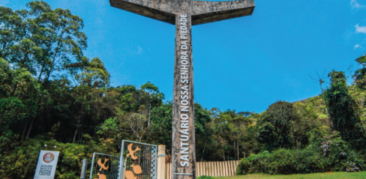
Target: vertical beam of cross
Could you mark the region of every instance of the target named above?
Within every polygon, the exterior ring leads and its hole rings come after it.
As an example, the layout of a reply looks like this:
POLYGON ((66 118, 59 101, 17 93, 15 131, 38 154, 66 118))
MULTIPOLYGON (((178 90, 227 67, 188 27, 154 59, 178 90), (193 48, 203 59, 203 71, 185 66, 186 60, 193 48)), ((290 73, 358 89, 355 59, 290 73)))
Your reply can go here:
POLYGON ((193 66, 192 51, 192 36, 191 29, 192 25, 206 23, 244 16, 252 14, 255 6, 253 0, 238 0, 218 2, 183 0, 110 0, 110 4, 115 7, 176 25, 175 52, 173 102, 172 161, 172 179, 182 179, 195 178, 196 153, 195 138, 194 101, 193 66))
POLYGON ((192 24, 190 8, 190 2, 186 2, 182 3, 187 7, 181 7, 182 11, 176 15, 176 44, 174 75, 173 107, 173 119, 172 142, 172 179, 187 178, 195 178, 195 165, 196 161, 195 148, 195 131, 194 108, 194 94, 193 71, 191 24, 192 24))

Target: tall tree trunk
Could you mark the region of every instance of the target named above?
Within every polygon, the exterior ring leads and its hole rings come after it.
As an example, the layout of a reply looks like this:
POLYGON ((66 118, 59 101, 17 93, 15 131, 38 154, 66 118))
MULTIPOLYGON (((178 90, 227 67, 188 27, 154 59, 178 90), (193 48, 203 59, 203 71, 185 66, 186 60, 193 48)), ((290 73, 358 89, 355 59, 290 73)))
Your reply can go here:
POLYGON ((44 62, 41 69, 40 73, 38 77, 38 82, 40 82, 41 77, 44 70, 45 64, 45 62, 44 62))
MULTIPOLYGON (((77 122, 77 124, 76 129, 74 134, 73 143, 75 143, 76 138, 79 126, 81 122, 83 115, 83 111, 84 101, 82 104, 80 113, 79 118, 77 122)), ((85 100, 85 95, 84 98, 85 100)))
POLYGON ((48 118, 48 108, 46 104, 45 106, 45 110, 43 115, 44 115, 45 124, 47 129, 51 129, 52 126, 49 125, 48 118))
MULTIPOLYGON (((326 101, 323 97, 323 101, 325 106, 325 110, 327 114, 329 114, 327 109, 326 102, 326 101)), ((323 95, 324 93, 324 88, 323 90, 321 83, 320 85, 322 93, 323 95)))
POLYGON ((239 151, 239 142, 237 145, 237 159, 240 160, 239 151))
POLYGON ((75 141, 78 129, 78 125, 77 124, 76 128, 73 139, 73 143, 75 143, 75 141))
MULTIPOLYGON (((26 53, 21 61, 21 62, 24 68, 25 67, 27 66, 25 64, 25 63, 28 56, 28 53, 26 53)), ((27 69, 28 68, 26 68, 26 69, 27 69)))
POLYGON ((81 120, 82 115, 80 113, 79 119, 78 119, 75 131, 73 139, 73 143, 75 143, 78 131, 81 120))
POLYGON ((18 85, 18 83, 16 83, 11 94, 12 98, 14 96, 18 85))
MULTIPOLYGON (((59 49, 60 48, 61 40, 59 40, 57 43, 57 47, 54 49, 56 50, 53 58, 52 63, 51 65, 55 65, 54 64, 55 60, 59 52, 58 48, 59 49)), ((47 74, 46 81, 48 81, 51 73, 53 69, 53 66, 52 66, 52 70, 50 66, 50 69, 47 74)), ((62 31, 60 35, 59 39, 62 39, 62 38, 64 31, 62 31)))
POLYGON ((151 109, 151 105, 150 103, 148 110, 148 127, 149 127, 151 123, 150 114, 151 109))
POLYGON ((79 134, 79 143, 81 144, 83 136, 84 130, 83 132, 83 127, 82 126, 84 125, 81 125, 81 128, 79 134))
POLYGON ((28 131, 26 138, 27 140, 29 137, 30 133, 32 129, 32 128, 35 118, 33 118, 28 131))
POLYGON ((27 119, 24 126, 22 134, 21 141, 23 141, 25 136, 26 129, 28 121, 28 119, 27 119))
POLYGON ((203 162, 203 158, 205 150, 206 145, 206 141, 205 140, 203 151, 202 150, 202 155, 201 162, 203 162))

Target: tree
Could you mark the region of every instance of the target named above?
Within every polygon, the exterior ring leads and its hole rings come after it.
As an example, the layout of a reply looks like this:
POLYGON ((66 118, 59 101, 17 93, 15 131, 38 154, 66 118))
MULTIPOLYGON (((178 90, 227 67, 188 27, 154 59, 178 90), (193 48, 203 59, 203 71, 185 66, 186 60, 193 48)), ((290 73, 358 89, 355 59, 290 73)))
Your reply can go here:
POLYGON ((359 69, 355 72, 355 73, 353 77, 355 78, 355 82, 357 86, 364 89, 366 86, 366 55, 364 56, 362 56, 356 59, 356 62, 359 62, 357 63, 363 67, 359 69))
POLYGON ((210 116, 210 112, 206 109, 203 108, 200 104, 196 103, 194 104, 195 126, 195 137, 196 143, 197 159, 201 159, 202 160, 205 158, 206 154, 210 153, 209 149, 213 139, 212 140, 212 135, 214 132, 212 128, 211 123, 212 120, 210 116))
POLYGON ((25 13, 24 10, 14 12, 12 9, 5 7, 1 6, 0 9, 0 57, 4 59, 9 62, 12 54, 11 48, 26 36, 26 24, 23 19, 25 13))
MULTIPOLYGON (((321 90, 321 94, 320 96, 322 97, 324 105, 326 105, 325 99, 323 99, 324 89, 322 85, 326 82, 323 80, 325 72, 327 71, 325 69, 321 77, 318 73, 319 72, 316 72, 317 76, 317 77, 316 79, 311 76, 310 77, 311 79, 318 83, 319 83, 320 88, 321 90)), ((325 108, 325 112, 328 113, 327 108, 325 108)))
POLYGON ((137 113, 127 114, 127 121, 129 125, 130 128, 137 139, 138 139, 140 143, 142 139, 146 133, 148 129, 147 124, 147 120, 146 116, 137 113))
MULTIPOLYGON (((349 94, 348 89, 346 83, 346 78, 343 72, 333 70, 328 76, 331 78, 331 84, 330 88, 326 91, 326 95, 327 107, 333 124, 333 128, 341 133, 342 139, 346 141, 351 142, 353 146, 357 148, 361 148, 365 143, 365 131, 360 119, 359 107, 349 94)), ((359 85, 363 84, 360 81, 359 85)))
MULTIPOLYGON (((82 51, 87 47, 86 42, 86 35, 82 32, 83 24, 82 19, 72 13, 68 10, 58 8, 53 10, 45 1, 35 1, 27 3, 27 9, 14 11, 9 8, 4 7, 0 7, 0 57, 9 62, 11 69, 16 70, 25 69, 41 84, 40 89, 41 93, 38 93, 38 97, 28 95, 27 97, 31 99, 35 99, 37 116, 31 117, 31 122, 26 136, 28 137, 32 130, 34 122, 44 122, 47 128, 51 128, 53 124, 49 124, 49 117, 55 106, 49 104, 55 101, 48 98, 49 92, 57 84, 65 84, 56 80, 63 81, 68 78, 72 78, 83 66, 69 66, 74 63, 84 64, 85 58, 82 51)), ((28 120, 26 120, 25 129, 28 124, 28 120)), ((96 65, 98 66, 97 61, 93 59, 96 65)))
POLYGON ((293 123, 301 119, 300 118, 297 113, 292 103, 290 103, 283 101, 278 101, 277 103, 271 104, 264 114, 259 122, 259 140, 266 144, 266 149, 271 150, 279 148, 291 148, 293 145, 290 139, 290 134, 293 123))
MULTIPOLYGON (((171 101, 154 108, 151 112, 151 119, 150 134, 148 139, 153 142, 162 144, 166 145, 167 154, 171 152, 172 142, 172 105, 171 101)), ((195 103, 195 127, 196 141, 197 159, 201 158, 201 160, 209 158, 211 156, 205 155, 211 152, 215 152, 211 144, 213 141, 212 136, 214 132, 211 125, 211 119, 209 111, 205 109, 199 104, 195 103)))
MULTIPOLYGON (((0 114, 0 143, 4 145, 10 143, 13 136, 13 130, 11 130, 10 126, 19 123, 25 123, 23 131, 22 138, 24 138, 28 120, 29 118, 33 118, 36 114, 37 99, 39 94, 41 94, 39 86, 36 81, 28 71, 24 68, 13 70, 11 70, 8 62, 1 58, 0 59, 0 114)), ((31 125, 32 127, 33 121, 31 125)))
MULTIPOLYGON (((84 66, 82 71, 78 74, 75 77, 79 84, 79 86, 75 87, 73 91, 73 94, 77 102, 80 107, 73 139, 73 143, 75 143, 78 132, 80 128, 82 129, 83 124, 84 120, 83 120, 87 113, 90 113, 92 108, 96 109, 97 112, 100 106, 101 107, 97 101, 101 97, 102 93, 104 87, 109 84, 109 80, 110 76, 105 67, 103 63, 99 58, 95 58, 90 61, 88 59, 84 58, 83 62, 84 66)), ((81 133, 80 138, 81 139, 83 135, 81 133)))
POLYGON ((28 12, 30 27, 31 38, 38 46, 42 48, 43 54, 42 58, 38 62, 39 69, 38 74, 39 81, 43 78, 46 82, 50 79, 52 72, 57 71, 61 72, 66 69, 67 65, 73 62, 79 62, 82 60, 83 56, 82 50, 86 49, 87 46, 85 33, 81 32, 83 28, 83 20, 77 16, 72 14, 69 10, 60 9, 60 8, 53 10, 51 8, 46 2, 40 1, 34 1, 27 4, 27 6, 30 10, 28 12))
POLYGON ((53 72, 61 72, 54 75, 61 75, 66 69, 71 72, 75 72, 75 68, 67 68, 68 65, 74 62, 81 62, 83 57, 82 51, 87 47, 85 34, 81 31, 83 27, 83 20, 77 16, 71 14, 70 10, 58 9, 52 10, 50 6, 44 1, 34 1, 27 4, 28 10, 21 10, 13 12, 10 8, 0 7, 0 57, 1 57, 20 68, 25 68, 40 81, 46 82, 50 79, 53 72))
POLYGON ((172 104, 171 102, 167 102, 166 104, 163 104, 159 106, 152 109, 151 114, 151 125, 150 136, 151 136, 150 140, 152 141, 156 141, 156 143, 162 144, 166 145, 167 154, 171 152, 172 144, 172 104))
MULTIPOLYGON (((104 87, 109 84, 109 81, 110 75, 106 69, 102 61, 98 58, 93 58, 93 59, 89 61, 85 56, 83 60, 83 66, 82 64, 83 71, 75 76, 76 79, 80 85, 84 85, 89 87, 92 88, 100 88, 104 87)), ((71 66, 73 65, 68 65, 71 66)))

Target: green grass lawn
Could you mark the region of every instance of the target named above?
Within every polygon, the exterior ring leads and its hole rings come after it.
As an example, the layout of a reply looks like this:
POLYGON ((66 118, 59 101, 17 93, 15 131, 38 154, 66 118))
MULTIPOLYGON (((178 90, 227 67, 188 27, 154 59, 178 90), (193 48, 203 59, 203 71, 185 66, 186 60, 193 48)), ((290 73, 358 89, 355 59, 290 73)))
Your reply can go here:
POLYGON ((215 179, 265 179, 366 179, 366 172, 356 172, 352 173, 346 172, 334 172, 330 173, 325 173, 305 174, 283 175, 274 175, 262 174, 242 175, 230 177, 215 177, 215 179))

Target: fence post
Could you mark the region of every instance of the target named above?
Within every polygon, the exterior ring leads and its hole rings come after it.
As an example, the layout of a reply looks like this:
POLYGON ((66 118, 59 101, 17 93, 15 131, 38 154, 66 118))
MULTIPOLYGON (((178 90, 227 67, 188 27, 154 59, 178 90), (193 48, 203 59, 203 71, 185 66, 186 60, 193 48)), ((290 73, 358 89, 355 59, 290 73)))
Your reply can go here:
POLYGON ((158 164, 157 171, 158 169, 157 174, 157 179, 165 179, 166 171, 165 151, 166 146, 164 145, 159 145, 158 148, 158 164))
POLYGON ((82 162, 82 167, 81 172, 80 179, 86 179, 86 174, 87 166, 88 164, 87 159, 83 159, 82 162))

